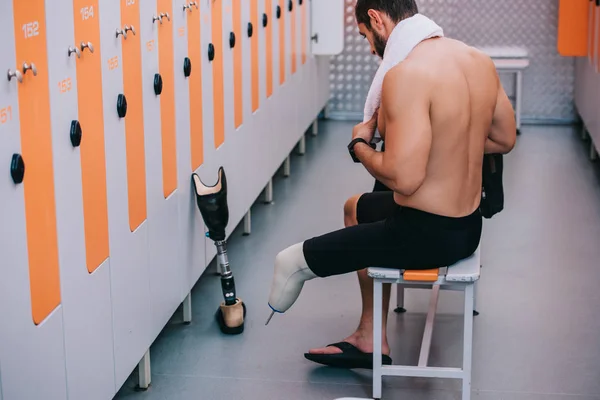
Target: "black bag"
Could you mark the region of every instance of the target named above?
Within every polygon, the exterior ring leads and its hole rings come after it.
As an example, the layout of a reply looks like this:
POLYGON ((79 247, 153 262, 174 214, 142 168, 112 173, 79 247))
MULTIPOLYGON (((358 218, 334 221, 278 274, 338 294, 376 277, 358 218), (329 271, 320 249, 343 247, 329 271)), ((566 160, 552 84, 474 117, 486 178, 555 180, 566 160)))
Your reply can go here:
POLYGON ((485 154, 483 162, 482 187, 482 197, 480 207, 481 212, 483 217, 487 219, 491 218, 496 214, 502 211, 504 207, 504 197, 502 176, 503 172, 503 158, 502 154, 485 154))

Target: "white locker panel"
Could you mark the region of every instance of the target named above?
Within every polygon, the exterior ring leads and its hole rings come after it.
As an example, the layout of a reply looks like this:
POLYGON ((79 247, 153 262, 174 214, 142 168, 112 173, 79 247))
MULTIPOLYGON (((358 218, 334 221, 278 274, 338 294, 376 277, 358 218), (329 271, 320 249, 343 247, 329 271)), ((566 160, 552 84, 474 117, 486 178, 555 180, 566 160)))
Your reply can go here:
MULTIPOLYGON (((61 267, 67 376, 69 398, 84 398, 92 400, 103 400, 114 395, 114 370, 109 262, 107 258, 91 273, 86 265, 86 245, 82 165, 89 169, 90 162, 81 158, 96 154, 103 165, 103 149, 96 145, 97 139, 92 136, 102 136, 102 126, 95 126, 102 117, 101 91, 95 89, 102 85, 90 86, 102 78, 92 75, 100 70, 99 15, 98 1, 57 2, 46 0, 46 7, 53 11, 53 18, 47 18, 48 36, 50 92, 57 201, 56 205, 59 233, 59 250, 61 267), (80 145, 71 141, 70 133, 74 123, 79 123, 82 132, 80 145), (81 42, 92 46, 81 48, 81 42), (74 23, 79 25, 75 32, 74 23), (68 52, 77 48, 77 52, 68 52)), ((87 199, 87 204, 105 201, 106 192, 101 190, 98 195, 87 199)), ((86 183, 100 187, 104 185, 99 176, 86 177, 86 183)), ((91 175, 95 171, 85 171, 91 175)))
POLYGON ((2 391, 2 379, 1 364, 0 367, 0 400, 4 399, 3 398, 2 391))
MULTIPOLYGON (((266 54, 260 45, 265 41, 261 39, 265 34, 266 29, 263 25, 263 10, 258 3, 254 11, 252 1, 241 1, 242 11, 243 41, 242 52, 243 56, 242 67, 244 123, 235 144, 239 157, 245 160, 246 165, 252 165, 254 168, 244 168, 241 174, 242 178, 238 192, 244 196, 245 209, 239 209, 243 213, 247 212, 262 189, 260 185, 264 185, 260 170, 257 163, 260 163, 258 151, 244 152, 240 149, 250 149, 258 141, 257 137, 265 134, 261 130, 260 122, 263 117, 268 102, 261 95, 261 87, 266 85, 266 80, 261 80, 260 69, 261 57, 265 63, 266 54), (258 109, 254 111, 253 99, 254 95, 253 78, 253 68, 254 58, 253 41, 258 41, 258 63, 259 67, 258 90, 258 109), (248 37, 247 28, 248 23, 252 23, 252 37, 248 37)), ((273 22, 268 20, 269 25, 273 22)))
POLYGON ((326 1, 312 1, 311 7, 312 9, 311 37, 315 38, 312 42, 311 51, 313 55, 338 55, 343 51, 344 45, 344 32, 345 13, 344 0, 330 0, 326 1))
MULTIPOLYGON (((234 49, 230 45, 230 35, 233 31, 233 7, 232 0, 222 0, 222 40, 223 47, 222 51, 223 55, 224 97, 224 106, 225 142, 228 146, 234 143, 238 136, 235 132, 235 106, 234 83, 234 49)), ((235 37, 235 46, 241 46, 240 37, 235 37)))
POLYGON ((148 261, 148 223, 144 220, 146 191, 139 192, 146 178, 144 161, 145 156, 144 145, 137 146, 136 135, 143 134, 143 108, 141 92, 142 67, 135 62, 142 49, 139 14, 124 7, 139 7, 135 0, 100 0, 101 37, 106 39, 101 42, 106 143, 109 226, 111 257, 111 290, 113 317, 116 388, 120 388, 142 357, 151 341, 151 318, 148 261), (127 103, 127 111, 122 119, 118 113, 118 101, 123 94, 127 103), (128 16, 122 19, 121 10, 128 11, 128 16), (130 197, 135 199, 129 207, 130 197), (133 193, 133 187, 139 191, 133 193))
MULTIPOLYGON (((202 2, 198 5, 189 7, 184 13, 174 12, 173 20, 178 32, 175 42, 175 59, 179 66, 176 69, 176 99, 178 166, 178 184, 181 191, 179 197, 179 236, 182 261, 186 268, 186 274, 184 278, 184 292, 189 292, 205 268, 205 226, 197 208, 191 177, 195 165, 202 162, 193 158, 197 141, 201 142, 200 155, 204 153, 203 137, 208 134, 204 120, 211 118, 206 107, 207 97, 204 97, 207 67, 204 61, 209 40, 206 36, 210 31, 203 28, 202 2), (186 60, 189 60, 189 76, 185 72, 186 60)), ((177 10, 180 4, 175 0, 172 7, 177 10)))
MULTIPOLYGON (((146 44, 142 53, 144 100, 144 117, 147 163, 149 237, 148 252, 149 256, 151 303, 153 325, 152 330, 153 336, 158 334, 181 302, 182 286, 184 269, 181 265, 178 236, 178 212, 179 208, 176 172, 173 168, 176 163, 174 136, 176 127, 174 116, 175 99, 173 71, 174 67, 172 42, 174 34, 173 23, 170 19, 173 14, 172 0, 161 1, 151 0, 144 2, 140 10, 142 45, 146 44)), ((179 13, 184 13, 180 8, 179 13)))
MULTIPOLYGON (((248 25, 251 21, 250 8, 250 1, 243 1, 236 0, 240 5, 242 18, 242 37, 236 39, 241 48, 242 58, 242 94, 243 116, 243 123, 240 130, 245 135, 250 134, 253 118, 252 104, 251 59, 251 37, 248 36, 248 25)), ((252 25, 252 37, 258 36, 263 29, 262 24, 262 16, 256 19, 257 23, 252 25)))
MULTIPOLYGON (((276 137, 280 138, 279 144, 281 152, 290 152, 299 138, 296 114, 298 90, 298 80, 297 72, 292 75, 292 55, 294 54, 292 44, 292 21, 294 5, 292 0, 280 0, 282 16, 282 20, 285 25, 285 82, 282 86, 282 96, 279 104, 283 105, 279 112, 280 112, 285 122, 283 129, 275 133, 276 137), (290 12, 290 4, 292 8, 290 12)), ((270 170, 278 164, 276 163, 284 160, 271 159, 270 170)))
MULTIPOLYGON (((215 147, 215 127, 214 118, 215 114, 214 97, 214 83, 215 77, 213 63, 209 58, 209 46, 214 46, 215 40, 213 36, 213 14, 212 16, 213 1, 209 2, 199 2, 200 6, 200 13, 202 17, 201 26, 201 52, 202 84, 203 134, 203 141, 204 161, 200 168, 195 171, 205 183, 210 185, 216 181, 218 164, 217 153, 215 147)), ((204 237, 205 258, 203 267, 201 273, 216 254, 216 249, 212 241, 205 236, 203 231, 202 234, 204 237)), ((226 173, 229 180, 231 174, 226 167, 226 173)), ((196 205, 196 214, 201 215, 196 205)), ((193 284, 199 277, 199 275, 194 277, 193 284)), ((204 225, 195 227, 199 230, 204 225)), ((215 48, 215 52, 219 49, 215 48)))
POLYGON ((592 60, 593 60, 593 64, 590 68, 589 79, 589 84, 590 88, 589 97, 586 101, 590 104, 590 113, 591 121, 589 127, 590 134, 597 149, 600 147, 600 82, 600 3, 596 2, 596 5, 594 9, 595 15, 595 24, 593 28, 593 32, 595 39, 594 43, 595 43, 592 60))
MULTIPOLYGON (((3 170, 0 186, 2 206, 0 210, 0 252, 5 262, 0 263, 0 359, 2 366, 2 395, 4 400, 48 398, 60 400, 66 398, 65 358, 63 340, 63 308, 54 299, 47 301, 48 293, 37 293, 33 296, 30 278, 39 279, 39 271, 30 271, 32 260, 29 255, 32 236, 41 232, 27 231, 25 197, 25 192, 31 192, 35 187, 27 188, 46 178, 41 173, 50 174, 53 166, 49 114, 49 88, 47 58, 47 34, 44 2, 36 0, 25 4, 14 1, 4 1, 0 3, 0 36, 5 39, 0 42, 0 63, 4 73, 0 83, 0 164, 3 170), (22 154, 25 164, 24 180, 17 184, 12 180, 9 170, 13 154, 22 154), (18 69, 23 80, 21 84, 14 76, 8 81, 6 71, 10 69, 13 73, 18 69), (23 63, 34 64, 37 71, 26 69, 23 74, 23 63), (32 134, 38 135, 33 147, 32 134), (25 146, 25 132, 26 128, 28 138, 25 146), (38 309, 34 310, 34 300, 38 309)), ((44 185, 46 190, 50 187, 55 190, 52 176, 44 185)), ((48 267, 52 268, 57 260, 48 260, 48 267)), ((51 204, 47 211, 54 214, 51 204)), ((43 285, 52 284, 42 280, 43 285)), ((47 215, 49 221, 53 215, 47 215)))

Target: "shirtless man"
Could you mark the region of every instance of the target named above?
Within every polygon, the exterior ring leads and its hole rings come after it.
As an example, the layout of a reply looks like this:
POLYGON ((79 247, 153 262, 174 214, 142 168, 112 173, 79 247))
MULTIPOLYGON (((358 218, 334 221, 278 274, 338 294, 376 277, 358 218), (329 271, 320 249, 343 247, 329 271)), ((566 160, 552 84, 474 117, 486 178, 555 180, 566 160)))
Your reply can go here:
MULTIPOLYGON (((293 305, 306 281, 354 272, 358 272, 363 304, 361 320, 357 331, 342 342, 309 351, 304 357, 322 364, 351 368, 371 368, 373 344, 372 329, 372 283, 365 270, 371 266, 405 269, 427 269, 447 266, 471 255, 479 245, 482 228, 482 217, 479 210, 482 184, 482 165, 484 153, 509 153, 516 141, 515 115, 510 102, 500 83, 494 64, 488 56, 458 41, 444 37, 425 40, 415 47, 405 60, 390 70, 384 78, 380 110, 369 122, 355 126, 351 139, 362 138, 353 148, 355 156, 378 182, 373 192, 351 198, 345 205, 345 228, 292 245, 277 255, 269 302, 272 312, 284 313, 293 305), (377 128, 385 142, 385 152, 378 152, 369 145, 377 128)), ((398 22, 419 13, 414 0, 357 0, 356 17, 360 34, 369 41, 373 53, 382 57, 388 37, 398 22)), ((382 353, 384 365, 391 363, 386 327, 390 293, 390 284, 384 290, 382 353)))

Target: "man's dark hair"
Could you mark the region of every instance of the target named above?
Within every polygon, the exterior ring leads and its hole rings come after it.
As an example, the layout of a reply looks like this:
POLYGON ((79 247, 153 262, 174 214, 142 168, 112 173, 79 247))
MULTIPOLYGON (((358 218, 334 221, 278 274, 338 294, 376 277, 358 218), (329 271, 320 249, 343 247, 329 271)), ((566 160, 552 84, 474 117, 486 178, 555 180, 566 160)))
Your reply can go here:
POLYGON ((391 18, 394 23, 398 23, 404 19, 411 17, 419 12, 418 7, 415 0, 357 0, 355 8, 357 23, 361 23, 365 24, 371 30, 370 19, 368 13, 369 9, 373 9, 385 13, 391 18))

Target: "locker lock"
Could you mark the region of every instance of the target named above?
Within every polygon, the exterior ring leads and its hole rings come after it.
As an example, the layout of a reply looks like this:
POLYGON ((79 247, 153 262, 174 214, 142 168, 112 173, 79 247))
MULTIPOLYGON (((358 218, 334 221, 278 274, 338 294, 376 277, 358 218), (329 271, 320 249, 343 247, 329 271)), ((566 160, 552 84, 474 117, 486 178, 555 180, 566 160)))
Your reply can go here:
POLYGON ((266 13, 263 13, 263 27, 267 27, 268 23, 268 17, 266 13))
POLYGON ((22 156, 19 154, 13 154, 11 162, 11 176, 15 184, 19 184, 23 182, 25 170, 25 165, 22 156))
POLYGON ((215 49, 213 44, 211 43, 209 43, 208 49, 208 53, 209 61, 213 61, 215 57, 215 49))
POLYGON ((278 4, 276 12, 277 18, 278 19, 282 18, 281 17, 281 8, 278 4))
POLYGON ((183 68, 185 77, 189 77, 191 73, 191 67, 192 69, 191 60, 187 57, 185 57, 184 62, 184 66, 183 68))
POLYGON ((293 0, 289 0, 288 6, 288 10, 291 12, 293 9, 293 0))
POLYGON ((230 32, 229 42, 230 46, 230 48, 234 48, 235 47, 236 39, 235 34, 234 32, 230 32))
POLYGON ((126 98, 124 94, 119 94, 118 96, 117 105, 117 109, 118 115, 120 118, 124 118, 127 112, 127 103, 126 98))
POLYGON ((249 23, 248 24, 247 33, 250 38, 253 36, 253 26, 251 22, 249 23))
POLYGON ((75 120, 74 119, 71 123, 70 134, 70 139, 73 146, 73 147, 77 147, 80 146, 82 138, 82 131, 81 126, 79 121, 75 120))
POLYGON ((157 96, 161 94, 162 93, 163 83, 161 75, 157 73, 154 77, 154 91, 157 96))

